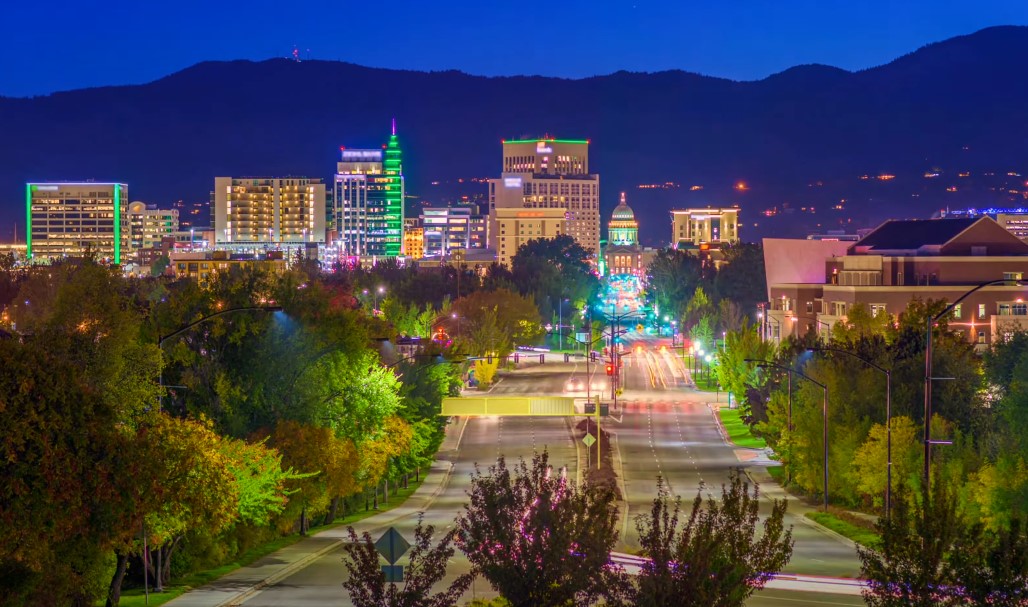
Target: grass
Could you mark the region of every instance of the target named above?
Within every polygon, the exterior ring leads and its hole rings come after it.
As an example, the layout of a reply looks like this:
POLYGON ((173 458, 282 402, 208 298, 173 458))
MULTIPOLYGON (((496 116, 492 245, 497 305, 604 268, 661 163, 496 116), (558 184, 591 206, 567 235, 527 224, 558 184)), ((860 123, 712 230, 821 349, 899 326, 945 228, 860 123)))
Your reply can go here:
MULTIPOLYGON (((126 589, 122 594, 120 603, 121 607, 157 607, 166 603, 192 589, 209 583, 242 567, 248 566, 261 558, 304 539, 300 534, 296 533, 280 537, 246 551, 233 561, 212 569, 195 572, 181 578, 173 579, 171 583, 165 586, 165 591, 157 595, 151 590, 148 603, 146 602, 145 591, 141 588, 126 589)), ((312 535, 320 531, 340 526, 351 525, 364 519, 399 506, 419 487, 424 478, 423 474, 418 482, 410 481, 407 489, 391 490, 388 503, 380 502, 379 509, 353 513, 331 524, 311 528, 308 534, 312 535)), ((95 604, 99 607, 105 603, 102 599, 95 604)))
POLYGON ((694 374, 693 378, 697 389, 704 392, 719 392, 717 391, 725 392, 721 390, 715 377, 708 378, 705 373, 703 374, 694 374))
POLYGON ((855 523, 841 518, 832 513, 818 512, 809 512, 804 515, 810 519, 839 534, 857 543, 867 547, 872 547, 876 545, 880 542, 880 537, 873 531, 864 526, 855 523))
POLYGON ((753 435, 749 427, 742 420, 740 415, 741 411, 737 409, 720 408, 718 413, 730 441, 734 444, 740 447, 761 449, 766 447, 766 443, 764 439, 753 435))

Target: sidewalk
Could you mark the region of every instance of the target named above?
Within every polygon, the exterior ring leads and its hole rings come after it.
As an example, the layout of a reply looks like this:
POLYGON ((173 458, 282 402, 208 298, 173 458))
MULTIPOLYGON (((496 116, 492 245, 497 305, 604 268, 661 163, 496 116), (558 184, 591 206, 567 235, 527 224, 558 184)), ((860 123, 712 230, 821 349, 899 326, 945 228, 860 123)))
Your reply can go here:
MULTIPOLYGON (((225 607, 238 604, 257 592, 291 575, 327 553, 338 548, 346 539, 346 525, 341 524, 311 536, 234 571, 204 586, 194 589, 167 603, 173 607, 225 607)), ((400 506, 365 519, 353 525, 359 534, 366 530, 375 535, 376 531, 387 529, 396 521, 428 509, 446 487, 453 467, 452 459, 457 450, 467 422, 466 417, 454 423, 439 450, 439 455, 428 472, 421 486, 400 506)))

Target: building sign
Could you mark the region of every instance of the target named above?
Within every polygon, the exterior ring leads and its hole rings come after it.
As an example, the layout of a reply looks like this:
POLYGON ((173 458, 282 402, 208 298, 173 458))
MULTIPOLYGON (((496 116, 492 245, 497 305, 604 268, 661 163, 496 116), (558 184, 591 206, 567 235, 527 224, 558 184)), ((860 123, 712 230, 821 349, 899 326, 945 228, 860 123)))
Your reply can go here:
POLYGON ((344 150, 341 151, 343 161, 382 161, 382 151, 378 150, 344 150))
POLYGON ((550 147, 546 141, 537 141, 537 154, 548 154, 553 152, 552 147, 550 147))
POLYGON ((507 188, 522 188, 522 177, 505 177, 504 180, 504 186, 507 188))

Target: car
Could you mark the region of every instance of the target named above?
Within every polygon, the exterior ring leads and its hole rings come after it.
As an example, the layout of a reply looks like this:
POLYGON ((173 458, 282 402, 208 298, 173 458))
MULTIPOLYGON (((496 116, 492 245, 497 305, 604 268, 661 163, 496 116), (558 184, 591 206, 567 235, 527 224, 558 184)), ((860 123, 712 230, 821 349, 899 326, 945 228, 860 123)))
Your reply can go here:
POLYGON ((582 379, 577 377, 573 377, 569 378, 565 385, 565 392, 576 392, 585 390, 585 385, 582 379))

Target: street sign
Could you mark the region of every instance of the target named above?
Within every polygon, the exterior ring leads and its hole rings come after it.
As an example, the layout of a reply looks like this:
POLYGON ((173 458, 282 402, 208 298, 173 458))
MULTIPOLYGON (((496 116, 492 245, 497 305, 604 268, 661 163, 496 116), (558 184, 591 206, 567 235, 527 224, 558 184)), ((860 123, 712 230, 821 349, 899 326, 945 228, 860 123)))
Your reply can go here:
POLYGON ((388 583, 403 583, 403 571, 404 567, 401 565, 382 565, 382 570, 385 575, 385 581, 388 583))
POLYGON ((384 557, 387 562, 392 565, 409 550, 410 544, 394 527, 390 527, 375 543, 375 547, 379 554, 384 557))
MULTIPOLYGON (((588 415, 595 415, 596 411, 596 405, 593 403, 585 403, 583 414, 588 415)), ((600 415, 605 417, 609 415, 609 403, 602 403, 600 406, 600 415)))
POLYGON ((591 433, 587 433, 581 441, 588 447, 586 448, 591 447, 596 441, 595 437, 591 433))

